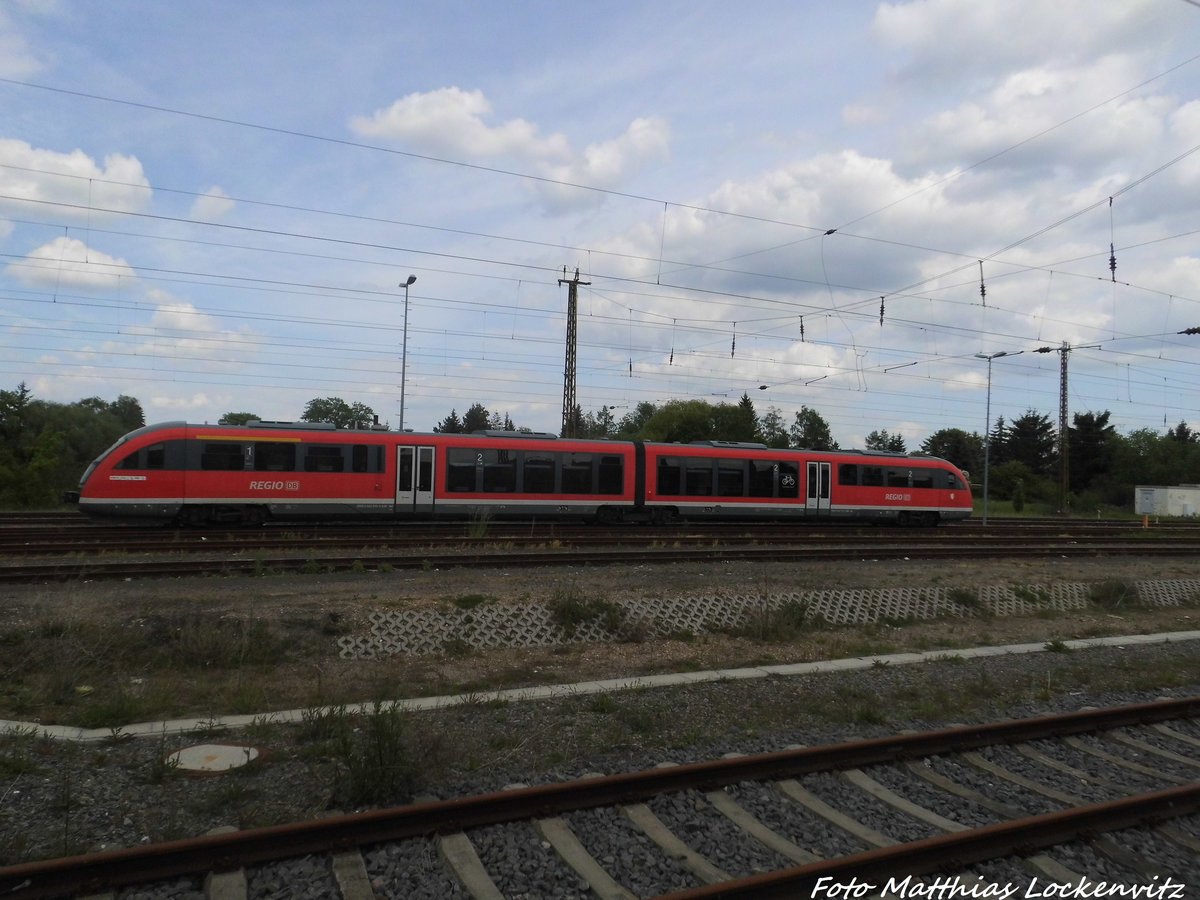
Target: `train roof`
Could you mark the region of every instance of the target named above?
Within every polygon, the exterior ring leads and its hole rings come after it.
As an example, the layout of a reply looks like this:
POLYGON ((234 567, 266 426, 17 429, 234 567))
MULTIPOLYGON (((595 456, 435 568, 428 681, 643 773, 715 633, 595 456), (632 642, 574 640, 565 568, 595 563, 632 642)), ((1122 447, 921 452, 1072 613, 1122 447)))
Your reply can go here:
MULTIPOLYGON (((195 429, 220 428, 255 430, 284 429, 328 433, 406 436, 414 438, 458 438, 483 437, 491 439, 520 439, 620 445, 637 443, 636 441, 601 438, 563 438, 553 433, 486 429, 469 432, 396 432, 382 426, 358 429, 342 429, 331 423, 293 422, 262 420, 250 420, 245 423, 233 424, 198 424, 181 421, 168 421, 145 426, 124 436, 118 444, 139 435, 162 429, 183 427, 195 429)), ((748 450, 771 453, 794 453, 798 451, 832 457, 856 456, 870 459, 923 460, 934 462, 948 462, 944 458, 924 453, 866 449, 817 450, 809 448, 772 448, 760 442, 747 442, 710 439, 680 442, 642 441, 647 445, 662 448, 709 448, 731 450, 748 450)))

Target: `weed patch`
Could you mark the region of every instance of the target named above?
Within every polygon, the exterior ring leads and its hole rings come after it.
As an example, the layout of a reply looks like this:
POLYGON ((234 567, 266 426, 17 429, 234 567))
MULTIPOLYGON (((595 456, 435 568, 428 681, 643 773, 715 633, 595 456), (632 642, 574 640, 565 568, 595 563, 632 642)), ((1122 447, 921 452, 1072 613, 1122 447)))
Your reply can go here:
POLYGON ((1136 585, 1131 581, 1124 579, 1108 579, 1091 586, 1089 594, 1091 602, 1102 608, 1112 610, 1140 606, 1140 601, 1136 585))

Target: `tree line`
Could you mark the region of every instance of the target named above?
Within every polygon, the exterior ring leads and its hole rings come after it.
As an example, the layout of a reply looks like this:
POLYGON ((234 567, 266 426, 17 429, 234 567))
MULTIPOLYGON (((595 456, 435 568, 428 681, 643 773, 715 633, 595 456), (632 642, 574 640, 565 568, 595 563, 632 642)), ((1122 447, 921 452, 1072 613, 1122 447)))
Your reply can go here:
MULTIPOLYGON (((14 391, 0 389, 0 509, 46 509, 58 504, 63 491, 73 489, 88 464, 123 435, 146 424, 142 407, 135 398, 123 395, 111 403, 94 397, 67 404, 38 400, 22 382, 14 391)), ((826 419, 816 410, 804 405, 789 420, 773 405, 760 414, 746 393, 736 403, 678 399, 661 404, 642 402, 617 419, 615 406, 586 412, 577 406, 565 431, 577 438, 644 440, 683 443, 704 440, 762 443, 771 448, 840 450, 826 419)), ((1132 506, 1134 485, 1200 483, 1200 437, 1183 422, 1165 433, 1140 428, 1122 436, 1110 423, 1110 412, 1075 414, 1067 435, 1069 504, 1077 512, 1132 506)), ((1061 474, 1057 428, 1048 416, 1031 410, 1010 422, 998 417, 988 436, 989 497, 1015 503, 1055 503, 1059 497, 1061 474)), ((956 427, 938 430, 910 451, 945 458, 968 472, 976 486, 983 480, 985 437, 956 427)), ((309 400, 299 421, 329 423, 343 429, 385 428, 369 406, 331 397, 309 400)), ((455 408, 432 429, 438 433, 470 433, 481 430, 532 431, 514 423, 508 413, 495 412, 476 402, 460 416, 455 408)), ((866 436, 865 449, 910 453, 903 435, 878 428, 866 436)), ((244 424, 262 417, 245 411, 223 414, 221 424, 244 424)))

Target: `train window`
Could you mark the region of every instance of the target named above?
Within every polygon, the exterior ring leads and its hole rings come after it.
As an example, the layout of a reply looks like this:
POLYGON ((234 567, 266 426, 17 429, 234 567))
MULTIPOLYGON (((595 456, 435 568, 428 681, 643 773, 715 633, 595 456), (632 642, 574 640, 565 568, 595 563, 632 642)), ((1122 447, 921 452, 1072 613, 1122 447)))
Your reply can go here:
POLYGON ((711 496, 713 492, 713 476, 714 460, 710 458, 690 458, 685 460, 685 493, 689 496, 711 496))
POLYGON ((234 442, 215 442, 204 444, 201 454, 200 466, 202 470, 225 471, 239 471, 244 469, 242 444, 234 442))
POLYGON ((337 445, 308 445, 305 451, 304 462, 304 471, 311 472, 343 472, 345 467, 343 448, 337 445))
POLYGON ((254 444, 254 468, 258 471, 296 471, 296 447, 293 443, 274 441, 261 441, 254 444))
POLYGON ((841 464, 838 468, 838 485, 853 486, 858 486, 858 466, 854 464, 841 464))
POLYGON ((516 452, 505 449, 487 449, 476 451, 477 460, 482 456, 483 466, 483 491, 494 493, 510 493, 516 491, 516 452))
POLYGON ((386 469, 383 464, 383 446, 378 446, 356 444, 351 447, 351 467, 354 472, 382 472, 386 469))
POLYGON ((750 472, 749 497, 773 497, 775 493, 775 478, 776 464, 772 461, 756 459, 750 461, 750 472))
POLYGON ((952 489, 959 489, 963 487, 954 473, 948 472, 942 472, 945 482, 945 487, 952 489))
POLYGON ((741 497, 745 495, 746 477, 746 463, 741 460, 719 460, 717 474, 717 493, 721 496, 741 497))
POLYGON ((799 472, 798 465, 791 461, 780 461, 779 468, 778 497, 796 499, 799 495, 799 472))
POLYGON ((884 486, 884 471, 882 467, 874 466, 863 466, 861 472, 861 486, 884 486))
POLYGON ((139 469, 164 469, 166 462, 166 444, 161 442, 133 452, 126 456, 115 468, 122 470, 139 469))
POLYGON ((619 456, 604 456, 600 458, 598 469, 598 493, 606 495, 620 495, 623 490, 623 459, 619 456))
POLYGON ((679 459, 670 457, 659 457, 657 465, 657 493, 661 496, 677 496, 681 494, 681 468, 679 459))
POLYGON ((594 492, 593 481, 593 455, 586 453, 568 453, 562 455, 562 492, 570 494, 589 494, 594 492))
POLYGON ((934 488, 933 470, 925 469, 915 469, 911 471, 911 479, 912 487, 917 488, 934 488))
POLYGON ((449 448, 447 452, 447 464, 446 487, 449 492, 476 492, 476 452, 467 448, 449 448))
POLYGON ((553 493, 555 489, 555 460, 553 454, 525 452, 523 463, 523 491, 527 493, 553 493))
POLYGON ((905 469, 888 468, 886 470, 886 487, 909 487, 909 471, 905 469))

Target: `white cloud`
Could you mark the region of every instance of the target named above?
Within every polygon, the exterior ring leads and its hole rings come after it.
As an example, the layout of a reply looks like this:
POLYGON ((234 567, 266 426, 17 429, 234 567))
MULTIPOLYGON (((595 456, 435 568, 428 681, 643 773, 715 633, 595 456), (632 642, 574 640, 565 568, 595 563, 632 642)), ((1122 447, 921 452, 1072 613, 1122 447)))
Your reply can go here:
MULTIPOLYGON (((4 9, 0 7, 0 77, 15 79, 22 79, 35 74, 43 68, 43 62, 31 48, 25 36, 19 31, 18 27, 4 9)), ((25 5, 37 12, 37 8, 27 3, 18 5, 25 5)))
POLYGON ((109 210, 119 213, 140 211, 148 205, 152 194, 139 159, 121 154, 108 154, 101 166, 80 149, 67 153, 33 147, 24 141, 0 138, 0 194, 21 199, 0 201, 0 207, 28 213, 30 209, 47 210, 56 217, 93 221, 109 210), (34 201, 34 205, 19 200, 34 201))
MULTIPOLYGON (((545 169, 546 177, 556 181, 605 189, 617 187, 634 172, 650 161, 666 158, 669 154, 670 130, 665 120, 658 118, 638 118, 632 122, 624 134, 612 140, 590 145, 570 163, 545 169)), ((557 205, 577 205, 584 199, 594 202, 602 195, 589 191, 590 198, 581 198, 579 190, 541 183, 537 186, 545 196, 557 205)))
POLYGON ((189 214, 190 218, 202 221, 215 221, 224 217, 233 210, 236 204, 223 189, 217 186, 210 188, 195 200, 189 214))
POLYGON ((1096 4, 1087 0, 1061 0, 1050 5, 1041 0, 1008 0, 1002 3, 964 3, 959 0, 915 0, 911 2, 887 2, 879 4, 872 27, 874 37, 886 47, 911 54, 897 69, 901 78, 926 82, 960 82, 1031 64, 1048 57, 1063 60, 1093 60, 1105 54, 1147 43, 1139 38, 1158 24, 1164 5, 1153 0, 1123 0, 1119 3, 1096 4), (1022 27, 1026 23, 1035 23, 1037 27, 1022 27))
POLYGON ((567 138, 559 134, 541 137, 536 126, 523 119, 515 119, 493 126, 483 121, 492 111, 491 104, 480 90, 465 91, 457 87, 446 87, 426 93, 411 93, 369 117, 357 116, 351 120, 351 129, 360 136, 405 142, 428 152, 442 153, 465 159, 490 159, 498 157, 511 157, 530 161, 569 158, 567 138))
MULTIPOLYGON (((605 189, 616 187, 647 162, 668 157, 670 130, 666 120, 656 117, 636 117, 621 136, 590 144, 580 153, 573 152, 567 137, 559 133, 543 136, 536 125, 518 117, 492 126, 486 122, 493 109, 482 91, 465 91, 455 86, 420 94, 410 94, 368 117, 353 117, 350 127, 361 136, 403 142, 408 149, 465 160, 512 160, 529 167, 530 173, 553 181, 605 189)), ((594 204, 601 195, 539 181, 535 189, 554 208, 594 204)))
POLYGON ((78 239, 60 236, 30 252, 23 261, 11 263, 6 267, 6 273, 22 283, 40 287, 106 289, 115 289, 119 280, 136 278, 135 270, 123 259, 117 258, 91 248, 78 239))

